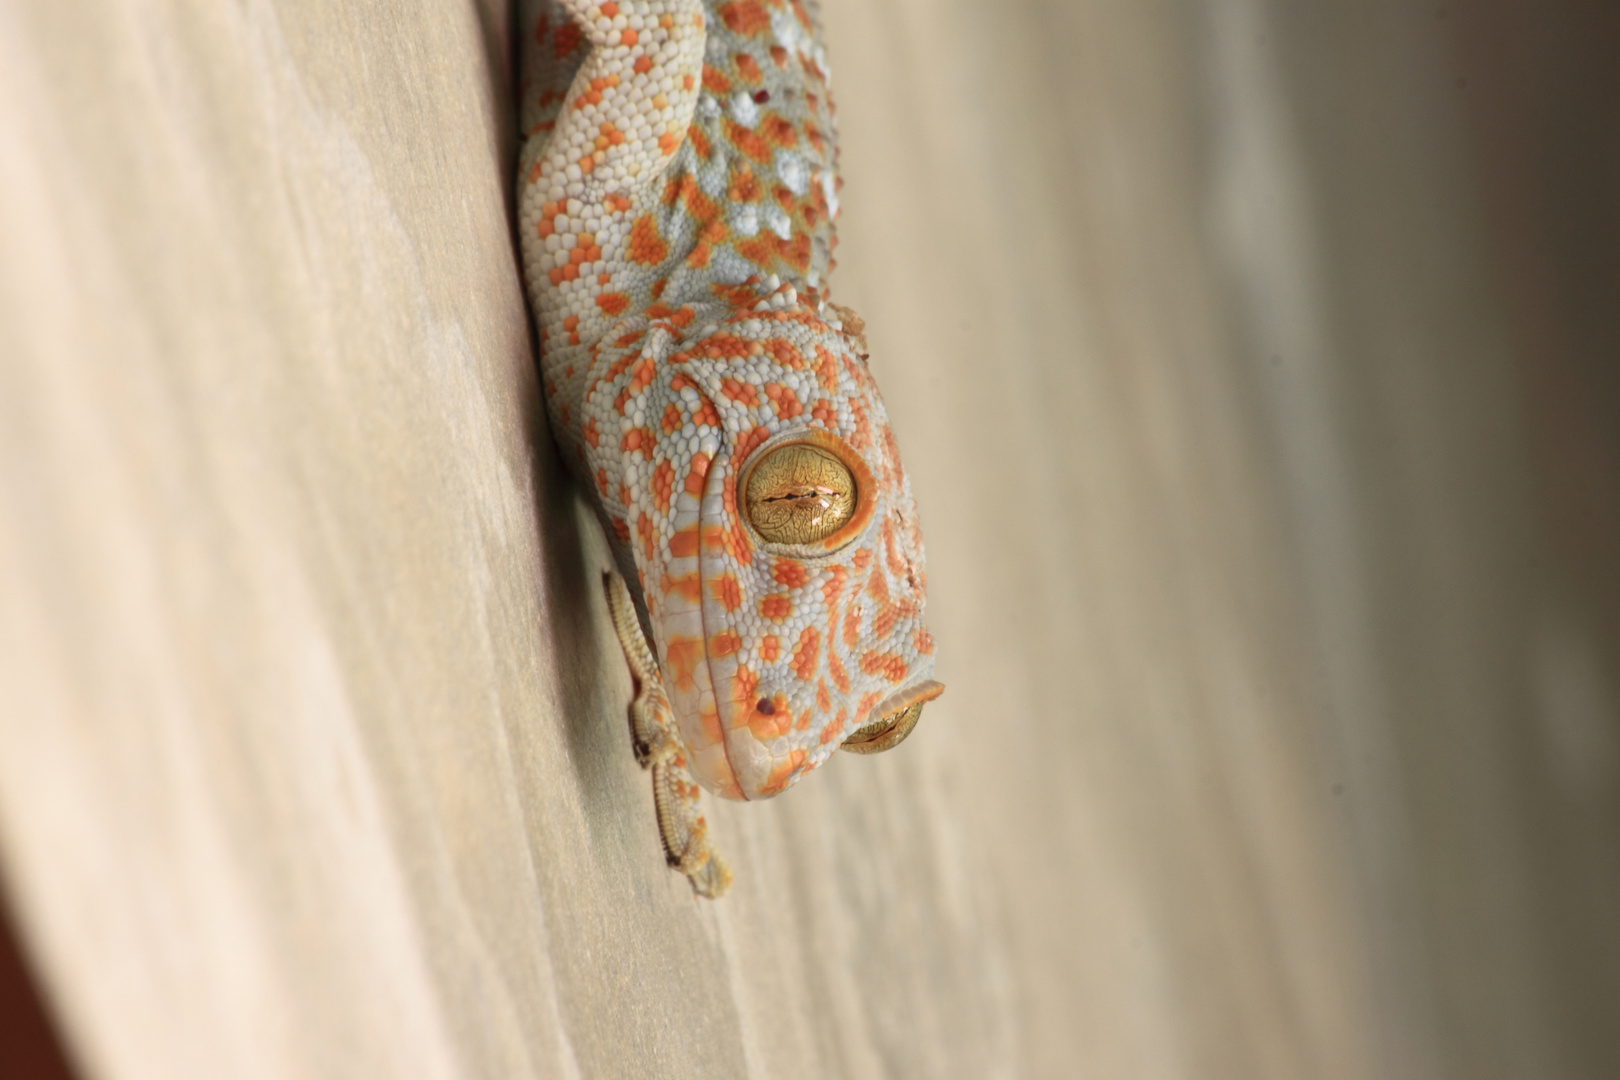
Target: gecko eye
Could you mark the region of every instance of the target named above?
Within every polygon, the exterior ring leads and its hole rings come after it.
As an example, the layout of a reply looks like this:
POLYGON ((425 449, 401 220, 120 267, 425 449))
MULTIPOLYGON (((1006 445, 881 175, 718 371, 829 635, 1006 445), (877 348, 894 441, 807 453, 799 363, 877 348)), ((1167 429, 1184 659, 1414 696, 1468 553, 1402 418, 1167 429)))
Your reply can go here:
POLYGON ((850 468, 831 451, 815 445, 797 442, 784 444, 766 453, 749 471, 744 490, 744 509, 755 531, 768 543, 791 545, 816 545, 839 531, 856 516, 862 493, 850 468))
POLYGON ((924 704, 940 695, 944 689, 943 684, 929 680, 914 685, 882 703, 879 708, 891 708, 881 718, 857 729, 844 742, 841 748, 857 754, 874 754, 893 748, 905 739, 918 724, 924 704))
POLYGON ((904 740, 918 724, 925 702, 917 701, 904 709, 858 729, 846 739, 841 748, 857 754, 876 754, 892 748, 904 740))

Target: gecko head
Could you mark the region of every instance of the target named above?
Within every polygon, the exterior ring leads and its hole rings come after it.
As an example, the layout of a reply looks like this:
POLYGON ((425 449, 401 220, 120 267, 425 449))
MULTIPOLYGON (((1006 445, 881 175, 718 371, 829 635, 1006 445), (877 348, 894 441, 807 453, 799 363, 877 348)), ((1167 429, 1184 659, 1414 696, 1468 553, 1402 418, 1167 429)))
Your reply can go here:
POLYGON ((869 371, 858 319, 838 309, 783 300, 779 289, 772 305, 739 306, 675 343, 631 415, 641 419, 649 452, 626 462, 628 530, 671 701, 694 774, 702 785, 726 797, 756 799, 777 794, 843 747, 863 754, 889 749, 910 733, 925 703, 944 689, 932 680, 933 642, 922 620, 927 582, 916 510, 887 415, 869 371))

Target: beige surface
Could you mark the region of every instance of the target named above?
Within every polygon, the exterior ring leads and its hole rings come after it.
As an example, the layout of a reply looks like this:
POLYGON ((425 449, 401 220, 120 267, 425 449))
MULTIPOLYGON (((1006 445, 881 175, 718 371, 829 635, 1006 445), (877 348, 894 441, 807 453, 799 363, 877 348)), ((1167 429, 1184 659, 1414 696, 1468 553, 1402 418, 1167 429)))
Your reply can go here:
POLYGON ((1511 24, 1391 5, 1301 16, 1292 5, 827 0, 847 181, 837 290, 862 313, 924 516, 944 697, 899 753, 836 762, 777 802, 712 811, 738 887, 710 905, 664 868, 622 717, 629 685, 594 584, 604 545, 558 471, 541 414, 509 232, 508 13, 496 5, 48 5, 2 0, 0 41, 0 867, 27 941, 87 1077, 152 1077, 1596 1077, 1617 1072, 1617 758, 1612 418, 1591 358, 1610 340, 1558 275, 1555 169, 1513 172, 1538 118, 1571 114, 1557 77, 1582 29, 1530 51, 1511 24), (1506 43, 1545 93, 1503 125, 1477 83, 1506 43))

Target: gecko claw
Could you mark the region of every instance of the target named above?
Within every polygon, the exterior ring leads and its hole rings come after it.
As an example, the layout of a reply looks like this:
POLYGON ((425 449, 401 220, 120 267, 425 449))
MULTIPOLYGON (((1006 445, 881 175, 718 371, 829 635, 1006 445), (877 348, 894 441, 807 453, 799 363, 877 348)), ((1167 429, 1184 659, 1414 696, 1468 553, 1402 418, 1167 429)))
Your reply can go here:
POLYGON ((627 586, 617 573, 604 573, 604 583, 611 619, 631 672, 635 690, 629 709, 632 747, 640 767, 651 770, 655 814, 667 862, 689 879, 696 894, 716 899, 729 888, 732 878, 728 865, 709 844, 707 822, 698 811, 700 790, 687 768, 679 742, 673 731, 673 715, 657 664, 644 637, 627 586))

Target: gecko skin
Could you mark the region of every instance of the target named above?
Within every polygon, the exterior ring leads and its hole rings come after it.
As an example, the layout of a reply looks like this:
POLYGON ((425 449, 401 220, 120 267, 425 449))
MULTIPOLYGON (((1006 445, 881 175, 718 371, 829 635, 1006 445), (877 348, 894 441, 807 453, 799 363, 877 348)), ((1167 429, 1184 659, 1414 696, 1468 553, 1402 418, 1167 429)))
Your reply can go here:
POLYGON ((730 876, 708 846, 692 780, 724 798, 761 799, 780 793, 840 749, 885 749, 898 720, 943 689, 931 679, 934 645, 922 620, 926 579, 916 509, 869 366, 859 319, 827 300, 839 182, 826 61, 813 4, 797 0, 534 0, 519 15, 524 51, 518 203, 524 272, 539 328, 543 385, 554 434, 604 522, 624 585, 609 584, 615 623, 638 686, 632 713, 638 753, 652 766, 666 853, 705 895, 722 892, 730 876), (783 506, 811 531, 771 524, 783 506))

